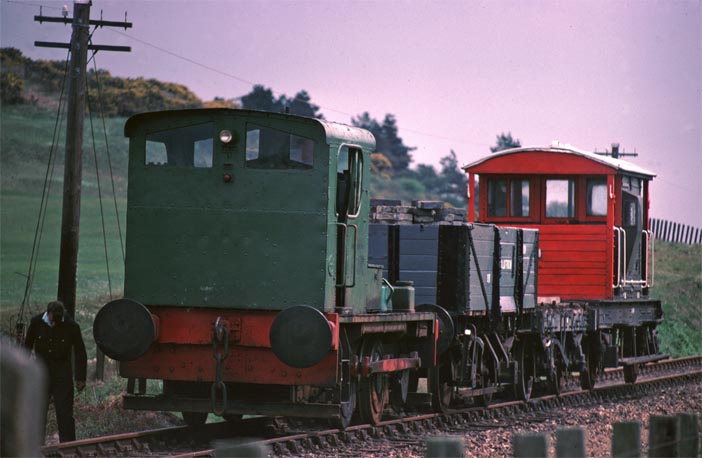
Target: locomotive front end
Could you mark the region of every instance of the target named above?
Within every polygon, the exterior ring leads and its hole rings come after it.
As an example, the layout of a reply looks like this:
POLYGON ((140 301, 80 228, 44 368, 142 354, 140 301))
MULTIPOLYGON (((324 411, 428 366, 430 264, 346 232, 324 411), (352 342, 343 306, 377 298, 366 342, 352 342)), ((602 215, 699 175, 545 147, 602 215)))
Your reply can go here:
MULTIPOLYGON (((337 177, 336 156, 332 162, 325 125, 316 120, 269 113, 219 109, 150 113, 134 116, 128 121, 124 132, 130 138, 125 281, 125 298, 104 305, 94 323, 95 340, 106 355, 120 361, 120 374, 129 380, 125 408, 181 411, 189 423, 203 422, 209 411, 230 418, 243 414, 284 415, 319 417, 338 417, 340 402, 333 402, 339 377, 339 306, 337 278, 340 272, 351 282, 363 260, 359 250, 344 250, 339 259, 337 203, 330 185, 337 177), (163 380, 162 393, 147 393, 145 380, 163 380)), ((356 133, 355 150, 372 149, 372 135, 356 133)), ((355 227, 344 226, 344 233, 356 238, 365 236, 355 227)))

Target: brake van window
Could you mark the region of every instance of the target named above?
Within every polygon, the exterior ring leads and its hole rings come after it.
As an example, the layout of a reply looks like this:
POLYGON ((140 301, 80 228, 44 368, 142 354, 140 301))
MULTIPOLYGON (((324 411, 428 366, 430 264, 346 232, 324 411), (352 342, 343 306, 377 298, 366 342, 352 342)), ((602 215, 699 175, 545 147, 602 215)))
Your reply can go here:
POLYGON ((313 165, 315 143, 313 140, 288 133, 256 125, 248 125, 246 137, 246 166, 250 168, 269 169, 311 169, 313 165))
POLYGON ((546 217, 569 218, 573 218, 575 213, 574 209, 575 201, 575 182, 571 179, 548 179, 546 182, 546 217))
POLYGON ((212 168, 214 127, 213 122, 150 133, 146 137, 145 164, 152 166, 167 166, 205 168, 212 168))

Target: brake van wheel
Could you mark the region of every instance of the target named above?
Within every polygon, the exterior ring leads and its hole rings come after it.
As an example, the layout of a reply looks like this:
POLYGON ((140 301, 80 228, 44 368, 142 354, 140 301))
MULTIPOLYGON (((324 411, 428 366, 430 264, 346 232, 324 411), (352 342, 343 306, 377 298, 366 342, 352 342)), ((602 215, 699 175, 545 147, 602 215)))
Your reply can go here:
POLYGON ((189 427, 195 427, 199 426, 204 425, 208 417, 208 413, 204 412, 181 412, 184 420, 189 427))
POLYGON ((560 366, 556 365, 549 372, 548 376, 548 380, 549 390, 551 394, 560 395, 561 393, 564 381, 564 375, 563 370, 560 366))
POLYGON ((585 368, 580 373, 580 382, 582 390, 592 390, 595 386, 600 369, 599 355, 600 337, 598 332, 592 339, 585 350, 585 368))
MULTIPOLYGON (((358 409, 361 422, 376 425, 381 421, 383 412, 389 396, 388 381, 387 374, 371 374, 367 377, 361 376, 359 384, 358 401, 358 409)), ((376 338, 368 338, 363 343, 361 351, 361 360, 368 356, 371 363, 383 359, 383 349, 382 342, 376 338)))

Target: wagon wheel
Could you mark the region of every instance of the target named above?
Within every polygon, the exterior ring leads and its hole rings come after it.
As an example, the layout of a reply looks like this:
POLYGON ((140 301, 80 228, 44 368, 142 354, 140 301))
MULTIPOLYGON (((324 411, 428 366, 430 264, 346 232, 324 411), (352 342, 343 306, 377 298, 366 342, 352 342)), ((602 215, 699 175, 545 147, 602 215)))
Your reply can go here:
POLYGON ((229 423, 233 423, 235 424, 241 422, 243 418, 243 414, 225 414, 221 416, 229 423))
POLYGON ((587 347, 584 352, 585 354, 585 369, 580 371, 580 382, 582 390, 589 390, 593 389, 600 371, 599 351, 600 341, 599 333, 596 333, 588 343, 587 347))
POLYGON ((410 370, 403 370, 392 375, 391 378, 390 401, 392 406, 397 410, 401 409, 406 404, 410 386, 410 370))
MULTIPOLYGON (((372 374, 368 377, 360 377, 358 400, 359 413, 361 422, 376 425, 381 421, 383 411, 387 402, 389 393, 387 375, 383 374, 372 374)), ((361 350, 361 357, 362 361, 367 355, 370 359, 370 363, 383 359, 383 349, 382 342, 376 338, 367 338, 363 343, 361 350)))
MULTIPOLYGON (((481 367, 481 372, 479 378, 479 388, 491 388, 497 385, 498 371, 494 361, 484 361, 481 367)), ((494 393, 488 393, 486 394, 480 395, 475 398, 475 402, 479 405, 486 406, 491 402, 494 393)))
POLYGON ((632 365, 626 365, 623 367, 624 379, 626 383, 634 384, 636 382, 638 374, 638 364, 632 365))
POLYGON ((357 389, 358 385, 355 378, 352 377, 348 384, 348 392, 346 401, 342 401, 339 418, 335 418, 333 422, 334 426, 340 429, 346 429, 351 424, 354 413, 356 409, 357 401, 357 389))
POLYGON ((195 427, 199 426, 204 425, 208 417, 208 413, 204 412, 181 412, 181 413, 186 424, 190 427, 195 427))
POLYGON ((454 387, 451 383, 454 379, 454 362, 450 352, 445 352, 439 359, 439 364, 428 369, 428 379, 429 391, 432 395, 432 406, 435 412, 444 413, 449 409, 454 397, 454 387))
POLYGON ((517 383, 515 386, 515 395, 517 399, 526 401, 530 399, 536 376, 536 360, 535 355, 526 339, 524 340, 519 340, 516 345, 517 379, 517 383))

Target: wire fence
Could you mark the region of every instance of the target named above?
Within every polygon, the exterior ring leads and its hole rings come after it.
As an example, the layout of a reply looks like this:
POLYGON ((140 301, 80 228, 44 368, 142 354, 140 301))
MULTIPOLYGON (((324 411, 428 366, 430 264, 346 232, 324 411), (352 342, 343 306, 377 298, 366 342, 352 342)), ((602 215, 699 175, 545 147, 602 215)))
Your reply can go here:
POLYGON ((655 218, 651 218, 650 221, 652 231, 656 240, 677 243, 681 243, 690 245, 695 244, 702 244, 702 228, 695 227, 688 225, 655 218))

